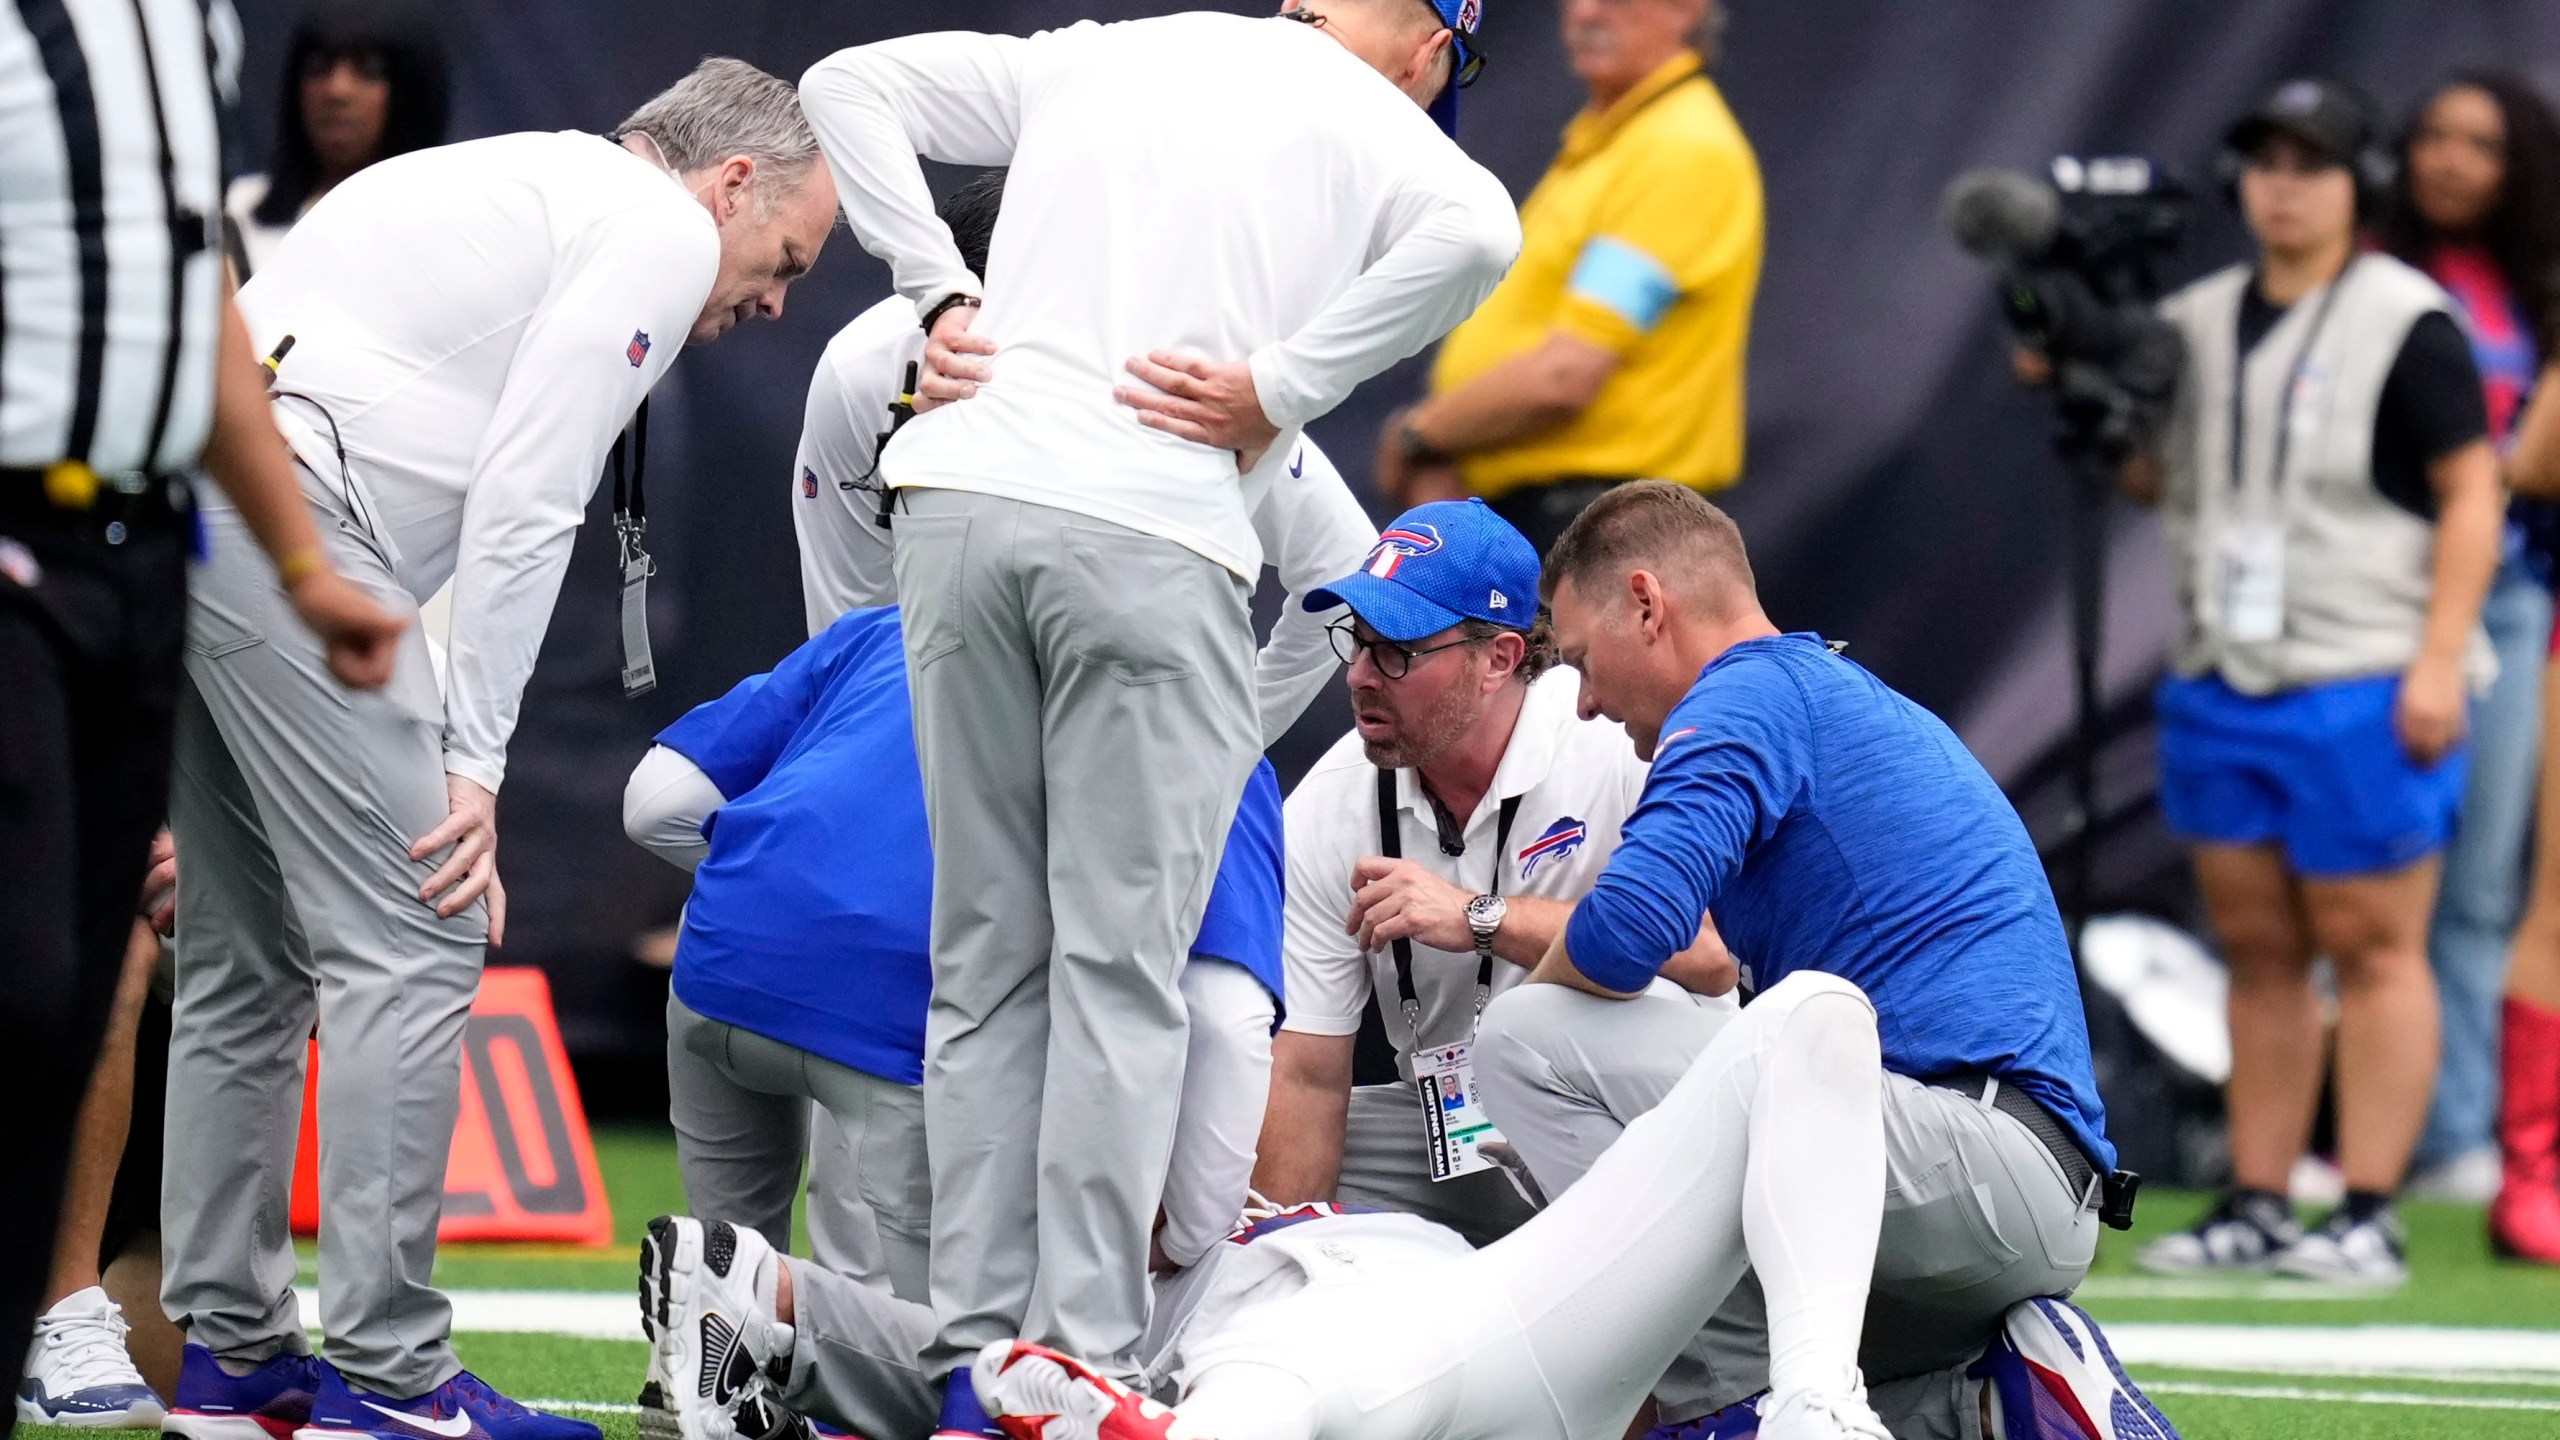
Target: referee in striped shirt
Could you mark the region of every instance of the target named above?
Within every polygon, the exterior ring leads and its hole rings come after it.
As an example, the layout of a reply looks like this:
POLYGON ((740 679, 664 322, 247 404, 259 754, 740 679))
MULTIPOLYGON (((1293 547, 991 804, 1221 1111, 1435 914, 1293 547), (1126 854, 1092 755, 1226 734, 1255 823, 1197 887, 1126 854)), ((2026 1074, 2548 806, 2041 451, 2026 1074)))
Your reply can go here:
MULTIPOLYGON (((0 1202, 0 1348, 14 1395, 23 1351, 5 1337, 30 1334, 53 1246, 66 1155, 134 917, 151 837, 164 818, 184 634, 191 505, 185 472, 200 463, 234 500, 291 591, 298 614, 329 646, 333 671, 351 687, 383 684, 405 622, 342 578, 323 549, 264 401, 263 377, 230 297, 212 227, 220 195, 216 101, 203 0, 0 0, 0 678, 0 1090, 14 1113, 0 1202)), ((0 1401, 0 1437, 16 1412, 0 1401)))

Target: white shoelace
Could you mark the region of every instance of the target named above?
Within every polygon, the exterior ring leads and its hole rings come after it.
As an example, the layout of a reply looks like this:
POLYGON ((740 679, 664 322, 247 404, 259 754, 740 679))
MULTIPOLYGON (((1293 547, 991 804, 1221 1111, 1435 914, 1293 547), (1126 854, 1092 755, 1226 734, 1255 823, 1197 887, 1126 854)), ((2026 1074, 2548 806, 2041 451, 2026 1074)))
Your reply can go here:
POLYGON ((48 1394, 59 1395, 107 1385, 143 1383, 126 1350, 125 1339, 130 1327, 113 1301, 105 1301, 95 1307, 66 1311, 58 1308, 38 1321, 31 1367, 45 1376, 48 1394))

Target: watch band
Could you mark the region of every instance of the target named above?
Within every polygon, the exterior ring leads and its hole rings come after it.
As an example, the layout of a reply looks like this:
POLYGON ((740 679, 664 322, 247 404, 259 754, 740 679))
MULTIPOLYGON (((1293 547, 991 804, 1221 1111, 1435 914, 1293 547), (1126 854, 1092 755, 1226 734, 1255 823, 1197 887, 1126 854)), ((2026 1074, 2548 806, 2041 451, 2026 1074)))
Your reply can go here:
POLYGON ((965 292, 955 291, 945 297, 924 313, 921 324, 924 330, 930 333, 943 315, 955 308, 980 308, 983 304, 982 297, 965 292))

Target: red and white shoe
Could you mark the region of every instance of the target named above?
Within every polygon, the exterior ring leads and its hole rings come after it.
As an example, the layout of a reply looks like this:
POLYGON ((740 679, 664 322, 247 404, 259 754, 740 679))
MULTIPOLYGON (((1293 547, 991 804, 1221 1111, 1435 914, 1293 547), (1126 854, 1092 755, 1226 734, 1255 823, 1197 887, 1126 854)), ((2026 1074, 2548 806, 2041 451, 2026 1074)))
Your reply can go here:
POLYGON ((981 1352, 970 1374, 982 1406, 1010 1440, 1166 1440, 1176 1412, 1135 1392, 1073 1358, 1041 1346, 1017 1340, 992 1343, 981 1352))

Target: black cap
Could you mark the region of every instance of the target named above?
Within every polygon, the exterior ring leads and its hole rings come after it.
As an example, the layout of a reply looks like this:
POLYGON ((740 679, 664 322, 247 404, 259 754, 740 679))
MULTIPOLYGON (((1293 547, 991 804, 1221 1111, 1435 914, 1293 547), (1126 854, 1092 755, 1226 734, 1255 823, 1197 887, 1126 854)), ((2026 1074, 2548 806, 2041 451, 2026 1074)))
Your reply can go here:
POLYGON ((2353 167, 2358 156, 2376 140, 2371 110, 2357 92, 2338 82, 2317 78, 2297 78, 2281 84, 2225 132, 2225 145, 2241 155, 2251 154, 2271 133, 2282 133, 2303 142, 2337 164, 2353 167))

